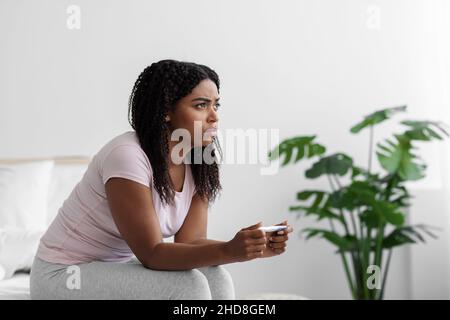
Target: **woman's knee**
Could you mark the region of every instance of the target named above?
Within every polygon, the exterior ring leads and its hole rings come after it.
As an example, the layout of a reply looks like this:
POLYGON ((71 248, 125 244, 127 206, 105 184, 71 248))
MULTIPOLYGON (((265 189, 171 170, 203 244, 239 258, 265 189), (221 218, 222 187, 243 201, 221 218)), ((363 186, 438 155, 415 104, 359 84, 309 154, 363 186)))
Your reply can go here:
POLYGON ((227 269, 220 265, 216 266, 203 267, 198 269, 205 275, 208 280, 213 300, 231 300, 235 299, 235 292, 234 285, 231 274, 229 273, 227 269))
POLYGON ((203 273, 195 269, 191 269, 193 270, 183 271, 181 278, 177 283, 175 290, 176 290, 176 294, 175 299, 185 300, 211 300, 211 293, 209 285, 208 280, 203 273))
POLYGON ((218 283, 220 283, 224 284, 232 282, 232 278, 230 273, 223 267, 223 266, 220 265, 216 266, 212 266, 200 268, 199 269, 208 279, 210 281, 212 280, 218 283))

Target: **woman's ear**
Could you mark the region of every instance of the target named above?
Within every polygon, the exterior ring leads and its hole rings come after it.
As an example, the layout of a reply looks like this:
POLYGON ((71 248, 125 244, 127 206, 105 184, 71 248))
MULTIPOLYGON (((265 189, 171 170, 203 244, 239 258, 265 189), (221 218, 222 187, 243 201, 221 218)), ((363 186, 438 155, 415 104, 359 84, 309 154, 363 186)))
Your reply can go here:
POLYGON ((170 119, 169 115, 166 115, 165 120, 167 122, 171 121, 170 120, 170 119))

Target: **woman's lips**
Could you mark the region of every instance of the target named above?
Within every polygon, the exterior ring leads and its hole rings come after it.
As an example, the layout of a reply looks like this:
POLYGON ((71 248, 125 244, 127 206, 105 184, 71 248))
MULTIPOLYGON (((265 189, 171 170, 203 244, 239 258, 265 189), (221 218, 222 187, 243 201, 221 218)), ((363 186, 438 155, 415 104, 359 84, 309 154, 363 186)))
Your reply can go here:
POLYGON ((207 129, 204 133, 206 134, 204 135, 213 136, 217 136, 217 129, 215 128, 211 128, 207 129))

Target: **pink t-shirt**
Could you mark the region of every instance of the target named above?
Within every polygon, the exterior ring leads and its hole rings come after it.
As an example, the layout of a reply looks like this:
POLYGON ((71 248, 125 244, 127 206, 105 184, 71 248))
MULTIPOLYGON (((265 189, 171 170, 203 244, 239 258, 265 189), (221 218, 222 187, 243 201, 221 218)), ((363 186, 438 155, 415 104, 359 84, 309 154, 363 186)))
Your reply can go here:
POLYGON ((128 131, 112 139, 94 156, 81 180, 75 187, 68 198, 64 202, 57 215, 40 241, 37 256, 42 259, 52 263, 71 264, 94 261, 124 262, 132 259, 133 253, 126 242, 121 236, 112 218, 105 191, 105 184, 110 177, 121 177, 135 181, 151 188, 154 208, 159 220, 161 232, 164 238, 173 236, 180 228, 189 210, 192 198, 195 192, 195 185, 190 166, 186 165, 184 184, 181 192, 175 192, 175 205, 162 205, 158 194, 153 185, 152 179, 153 173, 149 160, 139 143, 136 133, 132 131, 128 131))

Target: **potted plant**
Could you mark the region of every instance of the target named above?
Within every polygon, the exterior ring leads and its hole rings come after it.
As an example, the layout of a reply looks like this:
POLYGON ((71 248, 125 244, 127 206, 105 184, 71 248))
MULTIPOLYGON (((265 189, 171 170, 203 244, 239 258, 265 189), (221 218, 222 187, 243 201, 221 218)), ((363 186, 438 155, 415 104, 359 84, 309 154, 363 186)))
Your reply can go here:
POLYGON ((359 123, 352 127, 350 131, 355 134, 365 129, 369 130, 369 156, 367 168, 356 165, 351 157, 343 152, 326 155, 326 147, 316 141, 316 136, 299 136, 284 140, 269 153, 269 160, 284 157, 281 166, 297 163, 301 160, 314 158, 316 161, 304 172, 307 179, 327 178, 330 190, 307 189, 297 193, 298 205, 290 206, 289 210, 296 213, 298 219, 302 214, 315 217, 319 220, 327 219, 329 223, 329 229, 319 228, 306 228, 300 231, 306 235, 306 239, 317 237, 323 238, 336 247, 342 261, 348 283, 353 299, 383 299, 390 262, 393 249, 400 246, 425 241, 425 236, 435 237, 430 226, 422 225, 408 225, 405 218, 411 197, 406 182, 421 179, 425 176, 426 165, 416 153, 416 143, 442 139, 449 136, 443 123, 430 121, 402 121, 405 130, 377 144, 375 153, 383 172, 373 172, 371 168, 374 154, 373 138, 375 126, 391 118, 394 114, 406 111, 406 105, 377 111, 367 116, 359 123))

